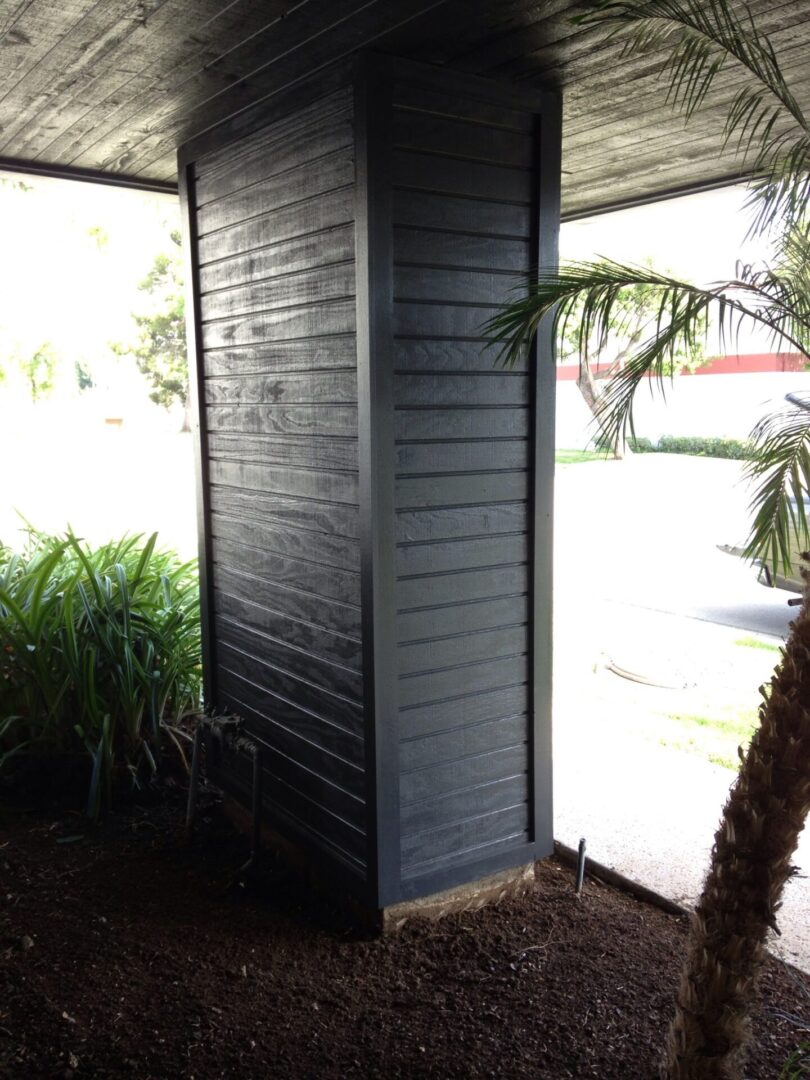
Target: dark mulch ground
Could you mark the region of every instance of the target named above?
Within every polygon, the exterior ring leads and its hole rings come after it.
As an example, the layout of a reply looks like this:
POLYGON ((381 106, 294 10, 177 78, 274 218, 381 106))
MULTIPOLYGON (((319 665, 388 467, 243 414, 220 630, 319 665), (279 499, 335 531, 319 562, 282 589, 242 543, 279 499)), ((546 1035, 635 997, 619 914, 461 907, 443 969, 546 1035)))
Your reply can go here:
MULTIPOLYGON (((246 856, 244 841, 235 835, 212 803, 190 847, 181 842, 179 791, 174 799, 116 818, 101 835, 84 835, 81 819, 9 811, 0 818, 0 1076, 17 1080, 44 1077, 122 1077, 144 1080, 390 1078, 531 1077, 537 1080, 595 1077, 604 1080, 653 1078, 686 936, 682 921, 592 881, 579 901, 573 894, 571 871, 550 860, 538 866, 536 889, 525 899, 431 924, 412 923, 396 936, 376 940, 352 928, 344 916, 307 892, 294 876, 280 874, 260 891, 243 885, 235 872, 246 856)), ((773 1080, 801 1034, 782 1014, 810 1015, 810 1003, 795 974, 773 962, 764 975, 749 1077, 773 1080)))

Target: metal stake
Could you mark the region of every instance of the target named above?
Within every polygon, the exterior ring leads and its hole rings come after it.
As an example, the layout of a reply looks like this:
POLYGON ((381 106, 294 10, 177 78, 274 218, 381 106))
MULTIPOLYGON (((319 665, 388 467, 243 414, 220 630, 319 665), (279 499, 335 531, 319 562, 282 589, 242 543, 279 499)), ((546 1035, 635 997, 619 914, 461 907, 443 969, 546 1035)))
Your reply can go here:
POLYGON ((193 825, 196 814, 202 751, 202 742, 203 736, 202 725, 198 724, 195 730, 192 757, 186 816, 186 830, 190 832, 193 825))
POLYGON ((253 821, 251 854, 249 865, 254 871, 258 869, 261 846, 262 812, 263 806, 263 752, 255 746, 253 756, 252 805, 253 821))
POLYGON ((586 838, 581 838, 579 842, 576 875, 576 894, 579 896, 582 890, 584 881, 586 860, 586 838))

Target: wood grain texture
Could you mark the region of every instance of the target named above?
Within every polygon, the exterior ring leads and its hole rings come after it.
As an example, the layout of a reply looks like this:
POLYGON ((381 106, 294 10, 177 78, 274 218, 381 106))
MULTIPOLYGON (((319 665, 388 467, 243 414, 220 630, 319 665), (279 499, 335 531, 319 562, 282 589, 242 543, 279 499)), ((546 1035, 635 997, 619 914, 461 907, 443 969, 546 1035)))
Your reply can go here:
POLYGON ((518 131, 482 124, 478 118, 467 115, 465 108, 457 110, 465 114, 453 116, 425 110, 418 111, 408 108, 394 108, 392 137, 394 148, 422 151, 429 151, 472 161, 492 162, 496 164, 530 169, 533 164, 533 137, 531 131, 518 131))
POLYGON ((291 497, 267 496, 213 484, 210 494, 211 511, 239 517, 243 520, 294 525, 303 529, 356 539, 358 535, 358 511, 356 506, 338 505, 291 497))
POLYGON ((527 498, 528 478, 525 471, 511 471, 504 470, 496 472, 464 473, 453 475, 425 475, 400 477, 396 483, 398 506, 404 510, 421 507, 443 507, 481 503, 510 502, 527 498))
POLYGON ((528 738, 530 523, 527 511, 533 463, 530 424, 531 382, 525 368, 505 372, 485 340, 485 321, 528 280, 535 173, 534 119, 530 112, 439 94, 436 89, 412 94, 395 122, 394 139, 400 150, 394 157, 394 292, 397 542, 401 797, 403 874, 442 863, 445 870, 510 839, 523 844, 529 828, 530 758, 528 738))
POLYGON ((210 462, 210 475, 212 483, 225 485, 258 492, 298 496, 323 501, 357 504, 357 475, 350 472, 328 472, 312 469, 245 463, 237 459, 224 460, 212 458, 210 462))
POLYGON ((354 144, 351 89, 343 88, 334 93, 320 98, 292 115, 265 126, 255 133, 201 158, 194 171, 198 174, 199 205, 203 207, 219 199, 231 199, 236 193, 270 178, 304 166, 341 149, 352 148, 354 144))
MULTIPOLYGON (((467 730, 480 723, 489 721, 498 722, 509 717, 525 713, 528 708, 528 691, 526 683, 519 681, 504 687, 491 687, 480 693, 462 693, 440 702, 416 705, 400 712, 400 730, 403 743, 410 739, 452 730, 457 745, 464 745, 459 742, 459 728, 467 730)), ((454 753, 445 745, 446 755, 445 760, 450 760, 454 753)))
POLYGON ((398 182, 401 187, 417 191, 427 191, 526 204, 530 201, 531 172, 519 168, 507 169, 491 163, 439 157, 431 153, 408 150, 397 150, 394 155, 394 166, 397 171, 398 182))
POLYGON ((264 609, 270 612, 280 632, 290 633, 293 644, 299 633, 308 633, 309 629, 293 632, 290 623, 303 623, 306 628, 320 629, 347 641, 330 641, 329 651, 339 659, 344 659, 350 667, 356 654, 356 646, 360 639, 360 611, 358 606, 344 603, 257 576, 239 567, 233 567, 225 563, 217 563, 216 568, 215 588, 218 593, 261 609, 252 616, 261 629, 267 630, 273 623, 264 614, 264 609))
POLYGON ((239 543, 244 543, 263 550, 328 567, 355 572, 359 571, 359 554, 358 545, 355 541, 317 531, 306 530, 296 526, 282 525, 275 521, 259 521, 224 516, 214 511, 212 515, 211 530, 213 535, 239 543))
POLYGON ((199 217, 202 237, 263 215, 268 207, 280 208, 322 196, 326 193, 352 184, 354 179, 354 162, 351 150, 343 149, 326 155, 317 162, 303 162, 296 167, 238 189, 200 208, 199 217))
POLYGON ((206 350, 214 348, 228 348, 241 345, 304 338, 320 335, 346 334, 354 332, 356 318, 354 301, 340 299, 322 303, 313 303, 297 307, 263 311, 239 316, 235 318, 207 322, 202 325, 203 346, 206 350))
POLYGON ((521 239, 527 236, 530 217, 529 209, 519 204, 445 195, 440 193, 405 190, 396 190, 394 197, 394 226, 409 226, 432 227, 440 230, 470 233, 477 235, 504 237, 510 239, 521 239))
MULTIPOLYGON (((404 409, 428 405, 433 408, 442 408, 448 406, 484 406, 488 408, 529 405, 529 380, 525 374, 492 370, 485 373, 445 373, 438 375, 427 373, 401 374, 396 377, 397 408, 404 409)), ((449 331, 455 327, 457 309, 453 308, 450 312, 443 311, 441 315, 435 312, 436 305, 430 309, 435 321, 441 320, 443 329, 449 331)))
MULTIPOLYGON (((340 696, 277 667, 269 660, 265 659, 263 649, 246 652, 241 648, 232 644, 230 640, 224 639, 218 643, 219 666, 241 676, 243 681, 248 681, 256 686, 257 692, 249 697, 247 701, 260 700, 262 693, 269 693, 288 702, 295 708, 312 715, 332 729, 340 729, 343 733, 341 745, 353 737, 363 738, 362 707, 357 702, 340 696)), ((222 707, 230 707, 227 698, 223 697, 222 707)))
POLYGON ((450 96, 443 87, 436 85, 430 86, 424 81, 417 83, 400 76, 395 81, 393 89, 393 101, 399 110, 410 110, 458 120, 465 124, 476 123, 517 133, 530 140, 534 130, 532 114, 518 107, 511 107, 502 100, 495 101, 494 96, 487 94, 485 84, 478 84, 474 90, 467 85, 465 94, 450 96))
POLYGON ((397 537, 400 544, 468 537, 484 537, 490 534, 502 535, 526 532, 529 522, 527 507, 523 502, 478 505, 433 509, 418 508, 410 511, 400 510, 397 514, 397 537))
MULTIPOLYGON (((400 613, 397 618, 398 640, 402 644, 436 640, 459 634, 459 615, 452 607, 445 606, 400 613)), ((528 598, 524 596, 510 596, 492 600, 488 599, 467 604, 467 609, 463 614, 465 630, 463 637, 470 633, 507 626, 522 625, 528 621, 528 598)))
POLYGON ((365 874, 367 819, 365 761, 363 646, 361 640, 355 284, 353 209, 354 162, 351 96, 345 90, 304 106, 238 141, 212 150, 192 164, 201 202, 196 219, 201 234, 197 284, 204 373, 202 390, 208 431, 207 463, 213 619, 217 661, 218 708, 241 714, 265 751, 267 807, 277 825, 289 827, 321 852, 344 859, 365 874))
POLYGON ((237 570, 249 573, 273 583, 313 595, 324 599, 357 606, 359 602, 359 583, 357 574, 315 564, 248 545, 244 541, 234 542, 214 535, 212 539, 212 550, 215 563, 237 570))
POLYGON ((526 441, 522 439, 501 439, 496 442, 455 440, 447 443, 400 443, 397 448, 397 474, 401 476, 418 475, 429 471, 445 473, 524 469, 526 462, 526 441))
MULTIPOLYGON (((219 610, 215 622, 218 640, 232 649, 237 649, 247 655, 260 657, 263 664, 272 668, 279 678, 304 680, 311 688, 319 688, 352 702, 360 702, 362 698, 362 675, 333 661, 316 655, 311 650, 289 644, 286 640, 242 623, 219 610)), ((272 620, 268 619, 269 629, 280 634, 284 625, 273 627, 272 620)))
POLYGON ((200 302, 204 320, 218 320, 240 315, 248 315, 259 310, 275 310, 346 298, 354 296, 354 262, 348 260, 342 263, 293 272, 263 281, 254 278, 246 284, 220 287, 216 291, 205 294, 200 302))
POLYGON ((213 606, 221 705, 241 712, 267 749, 272 815, 322 852, 363 866, 372 903, 393 903, 404 890, 460 880, 474 867, 525 859, 532 828, 533 590, 534 386, 529 356, 514 371, 498 368, 483 327, 501 303, 527 283, 537 239, 537 97, 483 83, 370 58, 358 67, 355 101, 335 91, 332 71, 319 98, 316 78, 266 103, 266 116, 249 109, 184 149, 200 193, 200 259, 196 279, 202 344, 213 606), (393 79, 399 96, 393 107, 387 99, 393 79))
POLYGON ((394 255, 398 268, 414 264, 422 267, 439 266, 480 269, 490 273, 495 271, 514 273, 529 272, 529 240, 518 237, 513 239, 452 232, 444 228, 430 229, 420 228, 418 223, 411 227, 400 225, 394 227, 394 255))
POLYGON ((526 716, 503 717, 495 721, 473 724, 415 738, 402 739, 400 750, 403 773, 430 767, 437 761, 448 761, 457 758, 485 754, 495 751, 504 746, 517 746, 527 741, 528 723, 526 716))
POLYGON ((208 425, 211 432, 256 434, 309 435, 331 438, 356 438, 357 428, 357 410, 355 405, 302 405, 252 404, 242 405, 210 406, 207 410, 208 425))
POLYGON ((239 704, 237 711, 246 722, 251 734, 261 738, 268 745, 274 745, 314 771, 324 770, 325 775, 338 778, 345 789, 360 797, 364 791, 363 747, 362 737, 303 710, 271 691, 265 690, 225 666, 222 680, 223 690, 227 693, 229 702, 239 704))
POLYGON ((250 374, 241 374, 230 377, 209 376, 205 383, 206 403, 210 405, 291 404, 303 404, 330 405, 357 402, 357 384, 355 371, 349 370, 339 372, 300 372, 282 375, 257 376, 250 374))
MULTIPOLYGON (((524 653, 496 659, 487 658, 481 661, 459 664, 451 668, 440 668, 417 673, 400 675, 399 700, 402 708, 442 701, 450 698, 462 689, 466 692, 487 691, 496 688, 509 686, 527 680, 529 676, 528 656, 524 653)), ((526 644, 524 631, 524 649, 526 644)))
POLYGON ((518 847, 526 838, 527 803, 494 813, 485 813, 477 817, 404 837, 402 845, 403 873, 422 873, 429 867, 434 867, 444 858, 451 858, 454 863, 471 860, 473 856, 481 857, 497 845, 518 847))
POLYGON ((350 333, 339 335, 322 335, 313 339, 299 341, 269 342, 208 351, 207 360, 207 377, 246 374, 282 374, 290 372, 308 372, 338 370, 354 370, 356 363, 356 351, 354 335, 350 333))
POLYGON ((216 261, 202 268, 200 272, 200 284, 203 294, 223 289, 231 289, 247 283, 269 280, 302 271, 311 271, 319 266, 344 263, 354 259, 354 226, 344 224, 318 232, 270 244, 266 247, 243 254, 239 253, 216 261))
MULTIPOLYGON (((526 757, 522 743, 507 747, 502 743, 498 748, 485 753, 473 754, 460 759, 431 764, 425 767, 403 772, 401 778, 401 795, 403 807, 425 800, 440 798, 451 792, 457 792, 483 784, 495 782, 502 779, 525 775, 526 757)), ((462 807, 462 816, 466 816, 462 807)))
POLYGON ((291 647, 307 651, 327 661, 338 663, 358 673, 362 672, 362 652, 359 639, 324 628, 320 625, 302 619, 300 610, 297 619, 286 615, 272 605, 275 598, 272 589, 261 589, 261 583, 251 591, 249 596, 244 595, 246 582, 256 586, 255 580, 221 570, 217 577, 217 587, 214 605, 223 616, 262 633, 281 635, 281 640, 291 647), (270 603, 260 601, 263 594, 270 603))
POLYGON ((247 462, 261 462, 302 466, 310 468, 323 468, 329 470, 356 471, 358 466, 356 441, 349 439, 332 439, 315 437, 308 439, 292 436, 252 435, 224 433, 215 433, 208 442, 211 456, 225 459, 236 457, 247 462))
POLYGON ((529 434, 529 409, 522 407, 504 407, 496 409, 481 408, 473 409, 462 407, 446 409, 431 406, 423 409, 414 408, 397 410, 394 420, 397 441, 422 439, 441 441, 461 439, 495 439, 523 437, 529 434))
POLYGON ((411 837, 445 826, 448 821, 455 822, 466 819, 493 815, 514 807, 525 807, 529 794, 527 778, 522 775, 488 781, 480 785, 469 787, 457 792, 443 793, 438 797, 422 800, 403 806, 402 815, 402 831, 404 837, 411 837))
MULTIPOLYGON (((528 87, 551 85, 565 88, 564 206, 572 213, 645 194, 741 174, 751 166, 720 146, 725 112, 741 82, 740 68, 729 64, 687 129, 695 151, 683 154, 684 125, 668 104, 662 72, 666 51, 622 57, 620 41, 606 41, 603 33, 571 26, 574 0, 435 0, 401 0, 396 4, 353 0, 337 9, 333 0, 307 0, 294 6, 274 0, 259 5, 242 0, 145 0, 136 8, 120 0, 103 3, 71 0, 55 5, 10 3, 4 11, 0 97, 3 155, 12 160, 77 166, 145 179, 175 179, 175 147, 261 99, 270 101, 323 66, 365 46, 528 87), (634 156, 639 149, 648 151, 642 166, 634 156)), ((759 27, 770 34, 788 80, 806 111, 810 100, 806 61, 810 32, 801 0, 752 0, 751 9, 759 27)), ((466 127, 473 112, 442 98, 436 87, 414 90, 403 82, 398 91, 403 117, 422 110, 450 129, 466 127)), ((525 133, 520 109, 493 104, 482 95, 475 107, 478 123, 515 137, 525 133)), ((449 140, 435 135, 441 154, 449 140)))
POLYGON ((397 552, 396 567, 398 575, 405 577, 471 569, 481 567, 518 564, 526 561, 528 557, 528 543, 526 534, 509 535, 495 534, 485 537, 465 538, 449 541, 436 541, 425 544, 400 545, 397 552))
POLYGON ((399 645, 400 674, 404 676, 420 675, 453 666, 459 666, 513 656, 526 648, 526 624, 516 623, 497 628, 480 631, 473 631, 399 645))
POLYGON ((252 252, 270 245, 302 237, 353 222, 353 194, 351 186, 281 208, 271 208, 261 215, 210 234, 200 240, 200 262, 204 265, 236 255, 252 252))

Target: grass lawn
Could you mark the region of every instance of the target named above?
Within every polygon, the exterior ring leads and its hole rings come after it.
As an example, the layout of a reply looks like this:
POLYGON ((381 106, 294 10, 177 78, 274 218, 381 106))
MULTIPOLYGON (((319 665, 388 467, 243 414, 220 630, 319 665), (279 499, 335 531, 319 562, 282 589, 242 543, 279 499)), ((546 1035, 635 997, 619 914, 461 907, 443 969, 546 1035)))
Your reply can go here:
POLYGON ((557 449, 555 452, 555 463, 559 465, 576 464, 574 463, 597 461, 606 461, 604 452, 566 449, 557 449))
POLYGON ((751 710, 730 711, 725 715, 699 715, 676 713, 662 714, 662 734, 659 739, 661 745, 685 752, 697 754, 714 764, 736 771, 740 763, 738 748, 746 749, 759 720, 757 710, 751 710))
MULTIPOLYGON (((707 709, 705 714, 682 712, 661 713, 662 731, 659 740, 661 745, 691 753, 696 753, 712 763, 736 771, 739 767, 740 761, 738 748, 745 750, 758 723, 758 709, 730 704, 707 709)), ((744 636, 735 640, 732 645, 741 649, 752 649, 775 654, 773 660, 775 666, 780 649, 778 645, 758 637, 744 636)))

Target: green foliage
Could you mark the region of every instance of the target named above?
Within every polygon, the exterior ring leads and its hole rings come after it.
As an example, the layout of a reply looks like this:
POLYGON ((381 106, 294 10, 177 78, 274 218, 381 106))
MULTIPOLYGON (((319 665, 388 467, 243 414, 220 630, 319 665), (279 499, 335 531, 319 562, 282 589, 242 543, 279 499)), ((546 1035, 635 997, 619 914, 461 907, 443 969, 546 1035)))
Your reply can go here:
POLYGON ((751 648, 759 650, 777 653, 781 651, 779 646, 751 636, 747 636, 734 641, 734 645, 740 647, 751 648))
POLYGON ((74 369, 78 387, 81 392, 94 388, 95 383, 90 368, 82 361, 77 360, 74 365, 74 369))
MULTIPOLYGON (((620 369, 635 347, 646 339, 656 322, 660 298, 656 286, 648 281, 639 280, 617 290, 610 312, 610 320, 607 326, 590 324, 591 335, 583 335, 582 329, 587 317, 587 296, 583 293, 577 294, 563 323, 558 341, 558 359, 563 362, 576 359, 590 367, 607 364, 611 372, 620 369)), ((673 359, 673 372, 694 371, 706 361, 702 338, 707 330, 704 317, 704 324, 692 341, 676 341, 673 359)), ((646 260, 643 266, 652 271, 652 261, 646 260)))
POLYGON ((709 312, 713 312, 723 339, 736 337, 744 323, 766 328, 774 341, 803 352, 801 337, 810 331, 810 307, 797 301, 795 283, 775 270, 757 270, 742 266, 739 277, 704 289, 643 267, 604 261, 597 263, 573 263, 553 271, 541 271, 529 295, 499 312, 488 324, 489 337, 501 346, 501 360, 510 365, 521 359, 542 318, 549 316, 556 341, 574 332, 580 354, 586 352, 589 340, 605 341, 621 318, 622 298, 628 288, 641 285, 652 288, 657 298, 656 313, 646 337, 633 352, 621 370, 615 371, 601 399, 598 418, 605 435, 612 440, 633 434, 632 409, 636 389, 649 378, 663 390, 680 368, 680 357, 700 347, 705 336, 709 312))
POLYGON ((93 778, 88 796, 88 813, 94 818, 109 805, 114 777, 126 770, 136 786, 155 773, 167 739, 177 742, 170 723, 198 707, 201 675, 198 583, 194 563, 182 564, 172 552, 156 550, 157 533, 145 541, 138 535, 92 549, 69 530, 63 538, 31 533, 28 548, 22 555, 0 546, 0 765, 19 752, 41 755, 87 753, 93 762, 93 778))
POLYGON ((807 508, 804 501, 810 488, 810 413, 798 406, 790 405, 768 414, 757 423, 752 434, 756 451, 746 471, 746 477, 756 485, 751 502, 754 513, 753 527, 747 546, 747 553, 761 557, 771 567, 789 570, 797 537, 801 546, 807 546, 810 533, 807 508))
POLYGON ((103 251, 108 247, 110 237, 107 229, 99 225, 88 227, 88 235, 93 241, 99 251, 103 251))
MULTIPOLYGON (((501 311, 489 322, 489 336, 501 346, 501 360, 512 365, 521 358, 542 320, 548 316, 555 341, 562 344, 573 331, 580 356, 592 341, 606 341, 620 316, 626 289, 644 286, 655 294, 656 314, 648 334, 634 345, 626 362, 614 372, 598 403, 597 420, 606 445, 618 445, 633 429, 632 405, 636 390, 651 378, 662 390, 678 369, 678 352, 699 346, 711 313, 723 340, 735 338, 745 325, 766 330, 774 348, 797 350, 810 363, 810 232, 807 212, 810 195, 810 126, 781 72, 771 41, 759 31, 748 8, 724 0, 605 0, 574 20, 581 25, 603 26, 610 36, 623 36, 628 55, 654 48, 666 51, 664 73, 669 82, 669 100, 688 118, 704 102, 719 72, 731 64, 744 76, 726 114, 724 137, 753 175, 749 185, 749 204, 756 211, 753 232, 775 231, 777 257, 763 267, 741 266, 734 278, 700 288, 645 267, 606 261, 541 269, 527 296, 501 311)), ((767 417, 751 432, 754 451, 746 474, 756 485, 751 505, 753 523, 745 554, 787 569, 797 534, 801 545, 810 546, 810 523, 804 504, 810 493, 810 412, 795 407, 767 417)))
POLYGON ((699 436, 662 436, 655 444, 649 438, 634 438, 630 444, 633 451, 639 453, 667 453, 709 457, 733 460, 749 460, 754 452, 751 443, 741 440, 699 436))
POLYGON ((134 346, 112 345, 113 351, 119 355, 133 355, 140 372, 145 375, 151 386, 150 399, 167 409, 177 402, 186 409, 189 393, 184 300, 180 258, 181 237, 178 231, 172 231, 170 236, 173 247, 171 252, 157 255, 149 272, 138 287, 149 299, 148 309, 131 315, 138 330, 138 341, 134 346))
POLYGON ((50 342, 44 342, 31 356, 18 358, 18 366, 28 385, 32 401, 35 403, 49 396, 53 390, 57 363, 57 359, 50 342))
POLYGON ((636 56, 649 50, 665 49, 666 61, 662 73, 669 83, 668 100, 688 118, 704 103, 718 75, 732 67, 740 85, 727 109, 723 135, 724 144, 733 148, 755 176, 750 186, 750 203, 758 210, 754 228, 760 231, 776 226, 782 231, 803 217, 810 192, 810 125, 781 70, 772 42, 758 27, 746 3, 733 4, 726 0, 604 0, 572 21, 580 25, 605 27, 609 37, 622 37, 626 56, 636 56))
POLYGON ((605 452, 579 450, 559 449, 555 451, 555 464, 562 465, 605 460, 605 452))
POLYGON ((779 1075, 779 1080, 801 1080, 810 1076, 810 1042, 804 1042, 790 1055, 779 1075))

